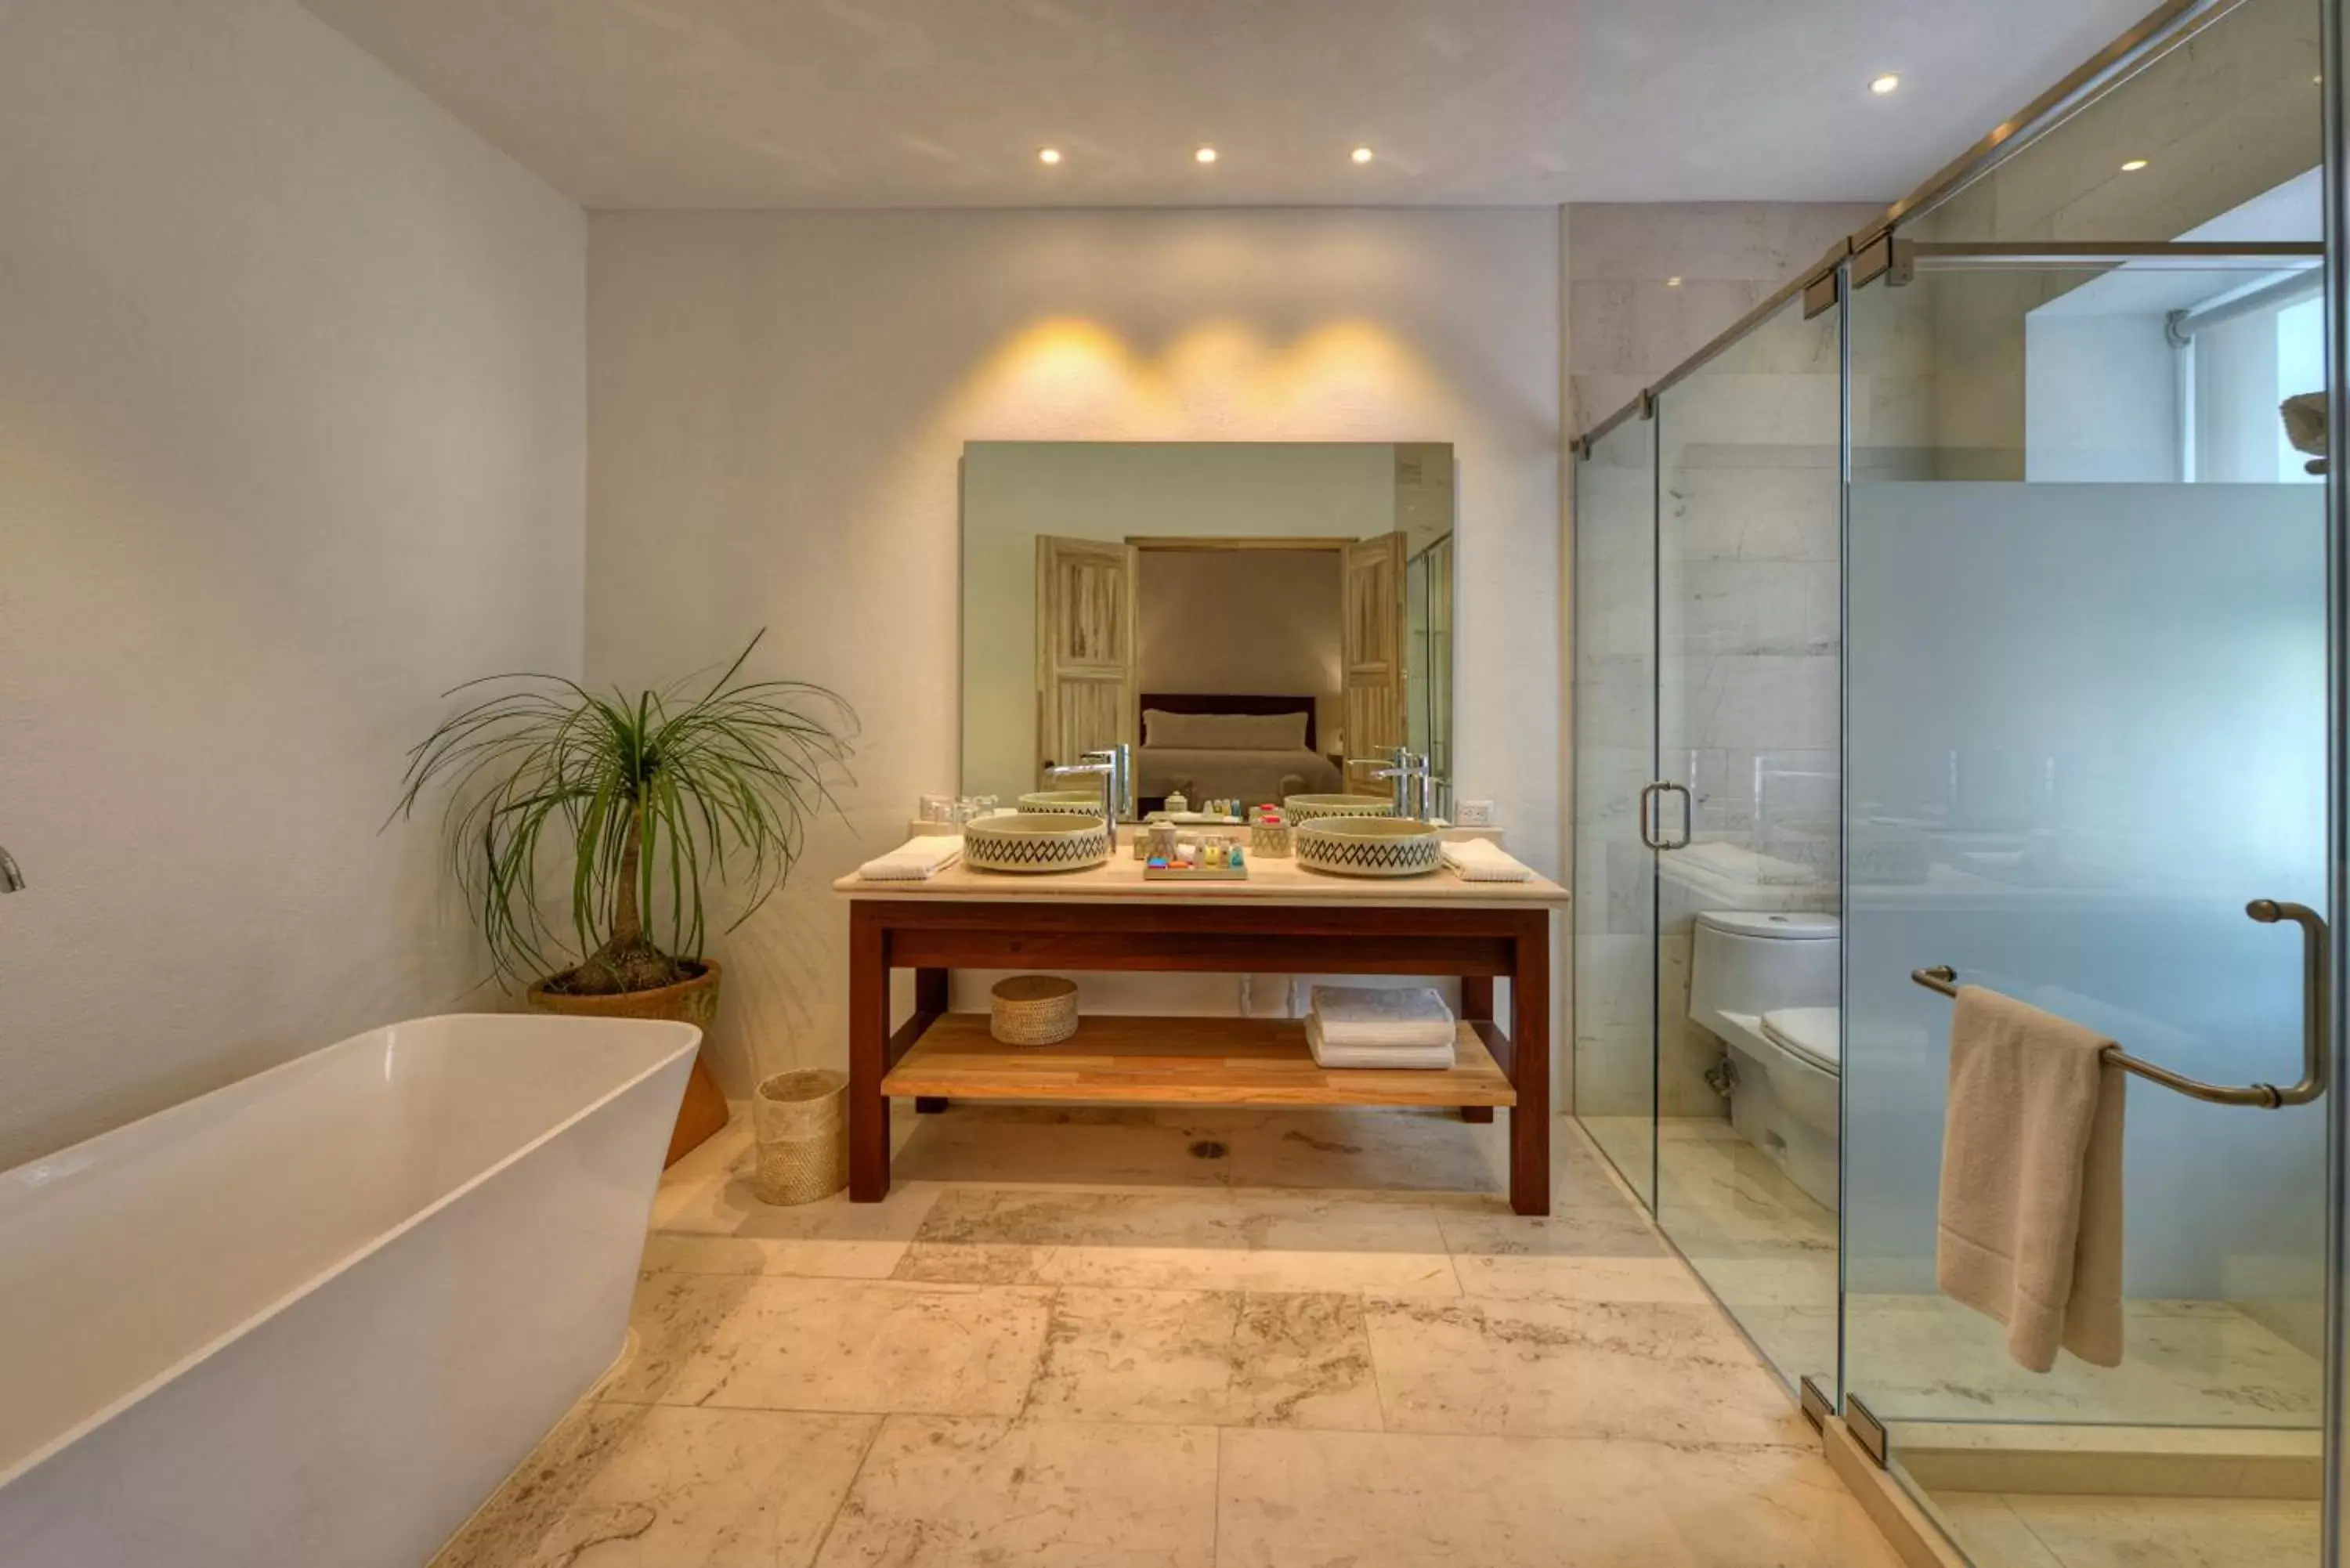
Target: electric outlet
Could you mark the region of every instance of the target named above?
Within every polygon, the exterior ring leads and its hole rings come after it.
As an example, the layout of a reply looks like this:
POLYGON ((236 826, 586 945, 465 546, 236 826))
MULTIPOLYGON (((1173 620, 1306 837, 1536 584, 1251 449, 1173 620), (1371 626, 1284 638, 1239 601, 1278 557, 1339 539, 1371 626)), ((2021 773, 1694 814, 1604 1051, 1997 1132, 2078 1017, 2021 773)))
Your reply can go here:
POLYGON ((1465 800, 1459 804, 1456 819, 1458 826, 1472 827, 1491 827, 1495 826, 1494 803, 1491 801, 1465 800))

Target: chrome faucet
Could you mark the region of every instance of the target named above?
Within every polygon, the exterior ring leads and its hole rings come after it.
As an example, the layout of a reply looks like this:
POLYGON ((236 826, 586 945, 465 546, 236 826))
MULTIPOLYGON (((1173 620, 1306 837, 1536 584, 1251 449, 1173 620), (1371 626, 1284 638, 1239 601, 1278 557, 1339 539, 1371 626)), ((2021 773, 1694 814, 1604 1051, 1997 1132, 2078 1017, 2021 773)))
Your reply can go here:
POLYGON ((1430 759, 1399 745, 1387 758, 1350 760, 1349 765, 1374 769, 1368 775, 1369 779, 1391 783, 1393 809, 1398 817, 1415 820, 1431 820, 1438 781, 1432 772, 1430 759))
POLYGON ((0 846, 0 895, 23 891, 26 885, 18 864, 4 846, 0 846))
POLYGON ((1055 765, 1047 770, 1052 777, 1097 776, 1101 782, 1104 815, 1113 836, 1119 822, 1135 815, 1131 746, 1122 742, 1110 747, 1084 753, 1080 764, 1055 765))

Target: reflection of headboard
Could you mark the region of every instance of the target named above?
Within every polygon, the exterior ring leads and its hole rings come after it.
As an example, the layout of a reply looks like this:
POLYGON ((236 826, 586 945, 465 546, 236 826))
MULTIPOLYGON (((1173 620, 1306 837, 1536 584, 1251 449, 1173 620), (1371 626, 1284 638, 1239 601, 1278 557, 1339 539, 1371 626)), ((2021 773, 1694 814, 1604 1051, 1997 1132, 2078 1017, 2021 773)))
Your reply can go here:
MULTIPOLYGON (((1305 717, 1305 747, 1316 751, 1316 700, 1311 696, 1276 696, 1248 694, 1188 693, 1145 693, 1140 698, 1140 709, 1183 714, 1225 714, 1272 715, 1302 712, 1305 717)), ((1143 733, 1138 717, 1138 734, 1143 733)))

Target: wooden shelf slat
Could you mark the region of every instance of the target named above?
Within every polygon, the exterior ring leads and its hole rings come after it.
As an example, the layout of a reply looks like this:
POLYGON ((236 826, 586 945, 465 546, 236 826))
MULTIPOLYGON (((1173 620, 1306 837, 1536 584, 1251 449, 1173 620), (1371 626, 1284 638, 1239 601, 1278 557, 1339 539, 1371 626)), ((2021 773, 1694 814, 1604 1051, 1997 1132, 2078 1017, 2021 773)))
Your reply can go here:
POLYGON ((1300 1021, 1210 1017, 1087 1016, 1071 1040, 1050 1046, 1010 1046, 992 1039, 984 1014, 947 1014, 914 1042, 882 1083, 889 1097, 1278 1106, 1510 1106, 1518 1096, 1474 1025, 1459 1025, 1455 1066, 1449 1070, 1326 1070, 1315 1064, 1300 1021))

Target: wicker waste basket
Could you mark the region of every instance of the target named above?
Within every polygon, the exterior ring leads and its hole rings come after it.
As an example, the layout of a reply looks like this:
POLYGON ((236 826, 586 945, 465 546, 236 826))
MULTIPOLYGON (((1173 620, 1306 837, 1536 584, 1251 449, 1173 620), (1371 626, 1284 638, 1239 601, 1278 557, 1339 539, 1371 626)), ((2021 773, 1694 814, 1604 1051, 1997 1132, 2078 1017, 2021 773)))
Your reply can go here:
POLYGON ((842 1189, 847 1179, 845 1109, 847 1077, 839 1072, 808 1069, 774 1075, 759 1082, 754 1096, 754 1127, 757 1148, 753 1190, 761 1202, 782 1206, 806 1204, 842 1189))

